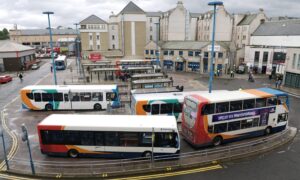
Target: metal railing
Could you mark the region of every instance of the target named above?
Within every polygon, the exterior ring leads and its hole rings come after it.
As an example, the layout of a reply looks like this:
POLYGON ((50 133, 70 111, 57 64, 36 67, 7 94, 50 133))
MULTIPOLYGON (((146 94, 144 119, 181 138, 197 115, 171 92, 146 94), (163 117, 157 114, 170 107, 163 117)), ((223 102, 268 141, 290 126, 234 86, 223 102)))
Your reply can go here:
MULTIPOLYGON (((104 177, 122 175, 127 175, 146 172, 163 171, 168 171, 180 168, 187 168, 206 164, 210 164, 215 161, 221 161, 245 157, 268 151, 290 141, 294 136, 292 136, 292 130, 288 129, 281 132, 268 136, 252 139, 250 141, 234 144, 229 144, 214 148, 208 148, 201 150, 186 153, 182 153, 177 156, 156 156, 153 161, 149 158, 120 159, 114 160, 93 159, 87 160, 69 159, 65 162, 64 159, 53 161, 34 161, 35 170, 37 176, 56 177, 104 177)), ((9 172, 24 174, 31 174, 30 162, 26 159, 12 158, 9 162, 10 168, 9 172)))

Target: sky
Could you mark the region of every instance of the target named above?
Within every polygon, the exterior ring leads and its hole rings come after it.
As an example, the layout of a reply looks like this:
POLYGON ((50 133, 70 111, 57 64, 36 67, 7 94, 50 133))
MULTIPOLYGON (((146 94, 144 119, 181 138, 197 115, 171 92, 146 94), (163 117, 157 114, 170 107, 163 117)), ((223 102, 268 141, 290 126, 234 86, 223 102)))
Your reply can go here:
MULTIPOLYGON (((117 14, 127 5, 130 0, 0 0, 0 31, 4 28, 12 29, 14 24, 17 24, 18 28, 21 29, 46 28, 48 25, 47 15, 42 14, 43 11, 53 11, 55 15, 51 15, 51 26, 55 27, 59 26, 75 28, 74 23, 78 23, 87 17, 93 14, 108 22, 109 17, 112 13, 117 14)), ((258 8, 263 8, 267 16, 267 17, 282 16, 300 17, 300 0, 223 0, 225 8, 229 13, 245 13, 249 12, 253 13, 258 12, 258 8)), ((145 11, 167 11, 175 7, 178 0, 131 0, 137 5, 145 11)), ((203 13, 213 8, 206 5, 210 0, 181 0, 188 11, 195 13, 203 13)))

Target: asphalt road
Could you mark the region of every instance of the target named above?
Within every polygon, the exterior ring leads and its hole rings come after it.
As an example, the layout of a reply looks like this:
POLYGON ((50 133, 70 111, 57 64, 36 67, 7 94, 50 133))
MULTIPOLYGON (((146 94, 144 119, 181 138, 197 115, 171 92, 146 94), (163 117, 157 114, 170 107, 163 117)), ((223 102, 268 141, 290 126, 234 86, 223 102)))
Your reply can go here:
MULTIPOLYGON (((300 164, 300 138, 299 133, 294 140, 290 145, 277 149, 272 152, 256 157, 249 158, 223 164, 221 164, 223 168, 221 169, 186 175, 173 177, 169 179, 180 180, 186 179, 193 180, 205 179, 210 180, 241 180, 239 179, 248 180, 294 180, 299 180, 300 164)), ((256 83, 251 83, 245 80, 222 80, 214 79, 213 89, 226 89, 233 90, 242 87, 243 89, 269 86, 270 84, 269 80, 263 79, 256 79, 256 83)), ((290 104, 289 125, 300 129, 300 120, 299 122, 300 113, 299 109, 300 105, 300 99, 290 96, 290 104)), ((207 78, 201 78, 200 81, 207 82, 207 78)))
MULTIPOLYGON (((10 73, 13 78, 14 79, 10 82, 5 84, 0 84, 0 110, 2 111, 6 105, 18 96, 19 96, 19 90, 25 86, 34 84, 39 80, 46 76, 50 71, 50 60, 45 59, 42 66, 37 70, 33 70, 25 71, 23 74, 23 82, 21 82, 19 78, 17 76, 17 72, 13 73, 10 73)), ((4 135, 5 139, 6 150, 8 151, 10 149, 11 145, 11 139, 6 136, 9 136, 5 133, 4 135)), ((2 144, 2 140, 1 139, 0 146, 0 161, 4 160, 2 144)))

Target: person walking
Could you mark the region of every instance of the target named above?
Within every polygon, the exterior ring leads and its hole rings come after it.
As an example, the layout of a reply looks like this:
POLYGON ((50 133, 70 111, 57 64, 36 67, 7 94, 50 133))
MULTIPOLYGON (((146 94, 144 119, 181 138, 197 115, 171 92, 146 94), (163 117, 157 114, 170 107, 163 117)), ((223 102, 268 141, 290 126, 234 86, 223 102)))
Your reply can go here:
POLYGON ((281 76, 280 78, 279 76, 278 83, 278 89, 280 89, 282 82, 281 76))
POLYGON ((22 73, 19 73, 18 76, 21 82, 23 82, 23 77, 22 73))
POLYGON ((279 82, 279 78, 277 76, 275 83, 275 87, 277 90, 279 82))
POLYGON ((230 72, 230 77, 233 78, 234 78, 234 73, 232 69, 230 72))
POLYGON ((50 68, 51 74, 53 71, 53 66, 51 64, 50 68))

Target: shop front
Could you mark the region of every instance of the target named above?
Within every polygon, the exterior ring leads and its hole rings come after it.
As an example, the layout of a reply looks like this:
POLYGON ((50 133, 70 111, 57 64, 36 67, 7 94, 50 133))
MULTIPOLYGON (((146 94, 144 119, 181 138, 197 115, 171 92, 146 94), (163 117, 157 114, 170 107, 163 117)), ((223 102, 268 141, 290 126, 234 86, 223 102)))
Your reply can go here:
POLYGON ((164 69, 169 70, 173 70, 173 64, 174 64, 172 60, 165 60, 163 61, 164 69))
POLYGON ((188 67, 189 71, 195 72, 199 72, 200 70, 200 62, 188 62, 188 67))

